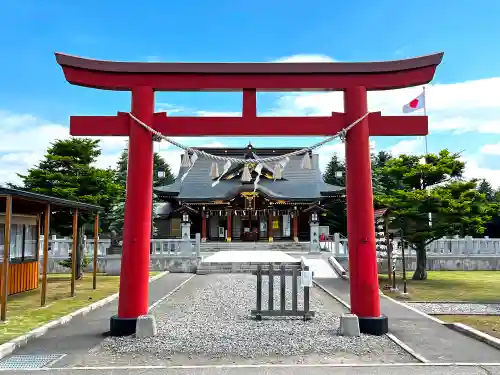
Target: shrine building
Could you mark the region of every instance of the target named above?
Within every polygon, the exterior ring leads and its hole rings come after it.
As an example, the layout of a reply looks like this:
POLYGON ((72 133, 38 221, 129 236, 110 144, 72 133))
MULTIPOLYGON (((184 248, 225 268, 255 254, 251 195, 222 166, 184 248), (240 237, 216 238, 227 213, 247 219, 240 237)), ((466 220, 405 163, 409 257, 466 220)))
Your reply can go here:
MULTIPOLYGON (((199 157, 188 172, 189 165, 181 165, 177 178, 173 184, 155 188, 154 192, 165 204, 161 205, 156 222, 159 237, 176 238, 193 237, 200 232, 202 241, 312 241, 319 236, 321 216, 325 214, 325 203, 337 199, 344 199, 345 188, 324 183, 320 168, 318 154, 310 153, 305 157, 310 158, 304 168, 304 155, 292 156, 282 171, 276 173, 276 163, 264 163, 256 187, 254 183, 258 175, 255 162, 232 164, 227 172, 223 173, 224 161, 216 161, 203 157, 199 157), (183 181, 180 178, 188 171, 183 181), (217 184, 212 186, 218 180, 217 184)), ((196 148, 212 155, 242 159, 253 159, 284 155, 299 150, 299 148, 266 148, 256 149, 250 144, 245 148, 196 148)))

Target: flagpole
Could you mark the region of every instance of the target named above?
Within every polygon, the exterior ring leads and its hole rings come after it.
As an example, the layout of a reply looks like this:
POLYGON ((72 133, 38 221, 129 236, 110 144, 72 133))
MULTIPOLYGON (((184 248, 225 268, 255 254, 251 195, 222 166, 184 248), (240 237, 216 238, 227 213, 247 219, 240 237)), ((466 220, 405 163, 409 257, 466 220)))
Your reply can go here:
MULTIPOLYGON (((426 105, 427 101, 426 94, 426 87, 424 86, 423 85, 424 104, 423 110, 424 112, 424 116, 427 116, 426 105)), ((425 138, 425 155, 429 154, 428 153, 428 142, 427 135, 423 138, 425 138)), ((428 219, 429 227, 432 227, 432 213, 430 212, 428 212, 428 219)), ((428 196, 430 195, 430 192, 427 186, 426 185, 425 189, 428 196)))
MULTIPOLYGON (((424 85, 423 87, 424 101, 424 105, 423 109, 424 113, 424 116, 427 116, 426 105, 427 100, 426 95, 426 89, 424 85)), ((427 156, 428 152, 428 141, 427 136, 426 134, 424 138, 425 140, 425 153, 427 156)))

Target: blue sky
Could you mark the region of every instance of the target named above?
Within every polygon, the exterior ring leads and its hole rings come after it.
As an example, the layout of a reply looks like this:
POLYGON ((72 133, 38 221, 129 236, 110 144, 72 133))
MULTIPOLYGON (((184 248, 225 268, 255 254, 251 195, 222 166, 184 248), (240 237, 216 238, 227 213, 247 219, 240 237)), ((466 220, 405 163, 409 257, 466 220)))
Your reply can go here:
MULTIPOLYGON (((442 148, 463 152, 471 176, 488 177, 500 186, 500 64, 500 49, 496 47, 500 29, 497 18, 500 13, 500 2, 492 0, 476 2, 437 1, 421 0, 417 2, 388 1, 358 1, 354 2, 278 0, 270 1, 152 1, 146 2, 89 0, 84 2, 21 0, 3 0, 0 12, 0 29, 3 57, 0 61, 0 124, 5 132, 0 142, 0 182, 13 179, 16 171, 22 171, 40 159, 49 141, 69 135, 67 127, 70 114, 109 114, 129 110, 130 98, 128 93, 100 91, 71 86, 65 80, 54 58, 54 51, 107 60, 142 61, 322 61, 330 59, 341 61, 398 60, 444 50, 446 56, 428 92, 427 104, 431 122, 430 151, 435 152, 442 148)), ((157 109, 171 110, 173 115, 204 115, 240 112, 241 93, 161 93, 157 95, 157 109)), ((343 109, 339 94, 276 94, 259 95, 259 113, 319 114, 343 109)), ((414 88, 370 95, 370 109, 398 115, 402 106, 422 90, 414 88)), ((398 137, 373 139, 375 148, 398 152, 423 152, 423 139, 398 137)), ((102 165, 113 164, 122 146, 123 139, 108 139, 103 141, 102 165)), ((243 146, 249 141, 241 138, 185 139, 189 145, 212 145, 243 146)), ((176 167, 179 153, 172 147, 163 144, 159 149, 176 167)), ((320 151, 324 165, 333 151, 342 151, 342 145, 334 143, 320 151)), ((311 144, 313 139, 280 138, 282 146, 311 144)), ((277 141, 253 137, 255 146, 266 146, 277 141)))

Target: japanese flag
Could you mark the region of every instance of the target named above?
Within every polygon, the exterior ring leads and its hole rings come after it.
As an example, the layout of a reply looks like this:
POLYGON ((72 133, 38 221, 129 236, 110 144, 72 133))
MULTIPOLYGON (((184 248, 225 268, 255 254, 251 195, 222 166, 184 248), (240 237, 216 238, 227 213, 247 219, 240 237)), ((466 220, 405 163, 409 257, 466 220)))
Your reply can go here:
POLYGON ((420 95, 403 106, 403 112, 406 113, 410 113, 420 109, 425 108, 425 91, 423 91, 420 95))

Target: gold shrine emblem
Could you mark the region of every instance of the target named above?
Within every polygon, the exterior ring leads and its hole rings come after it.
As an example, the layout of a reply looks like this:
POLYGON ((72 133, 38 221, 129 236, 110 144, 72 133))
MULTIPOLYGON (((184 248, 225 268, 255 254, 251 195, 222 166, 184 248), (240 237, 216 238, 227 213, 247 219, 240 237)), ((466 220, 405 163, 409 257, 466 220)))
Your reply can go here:
POLYGON ((258 193, 256 192, 242 192, 241 195, 242 196, 249 200, 251 200, 257 197, 258 197, 258 193))
POLYGON ((254 210, 255 208, 255 198, 258 197, 258 193, 254 192, 242 192, 241 195, 242 196, 245 198, 245 209, 254 210))

